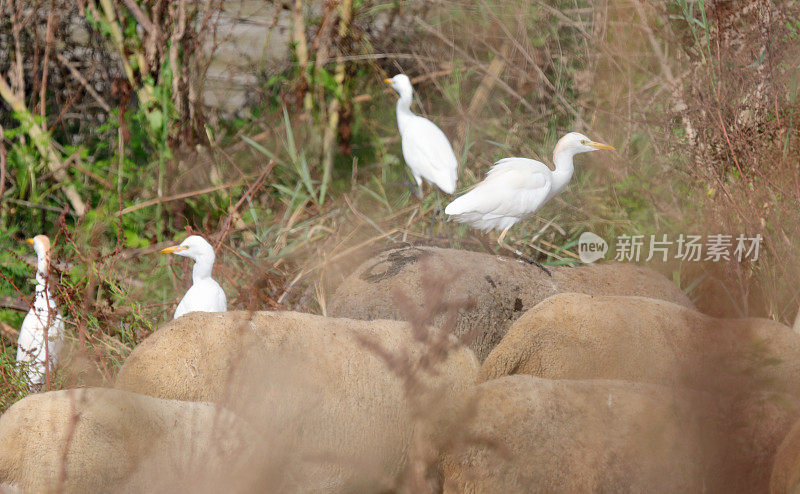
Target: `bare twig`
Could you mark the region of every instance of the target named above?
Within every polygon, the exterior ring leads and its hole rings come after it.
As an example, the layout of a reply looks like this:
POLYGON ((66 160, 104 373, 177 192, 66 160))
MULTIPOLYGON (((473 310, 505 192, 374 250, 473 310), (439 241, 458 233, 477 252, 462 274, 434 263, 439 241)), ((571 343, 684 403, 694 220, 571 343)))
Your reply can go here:
POLYGON ((659 63, 661 70, 661 75, 670 88, 674 103, 674 110, 679 113, 686 133, 693 148, 696 143, 696 139, 697 135, 695 129, 685 112, 688 107, 685 102, 680 92, 680 85, 673 75, 672 70, 654 34, 647 21, 647 17, 641 0, 634 0, 633 4, 636 9, 640 22, 642 28, 646 34, 650 45, 659 63))
MULTIPOLYGON (((440 32, 420 18, 415 16, 415 22, 427 31, 435 36, 451 48, 459 53, 463 57, 482 70, 485 74, 491 74, 487 66, 476 59, 460 47, 444 36, 440 32)), ((504 81, 498 77, 493 77, 497 85, 503 88, 506 92, 512 96, 527 109, 532 112, 537 111, 528 101, 512 88, 504 81)))
MULTIPOLYGON (((182 72, 182 68, 179 63, 179 52, 182 40, 185 34, 186 26, 186 0, 180 0, 177 4, 178 14, 177 26, 173 30, 170 40, 169 55, 169 62, 173 72, 172 83, 172 95, 175 100, 176 106, 179 110, 183 110, 183 103, 180 99, 180 85, 182 72)), ((126 0, 128 1, 135 4, 132 0, 126 0)))
MULTIPOLYGON (((328 120, 323 137, 323 170, 322 185, 320 195, 320 203, 324 202, 326 192, 331 180, 335 149, 338 133, 337 133, 342 105, 342 100, 346 97, 344 93, 345 63, 341 58, 342 52, 340 47, 335 70, 334 79, 339 94, 334 96, 328 108, 328 120)), ((339 6, 339 22, 338 41, 341 46, 348 33, 352 12, 352 0, 342 0, 339 6)))
POLYGON ((56 53, 56 57, 60 63, 64 65, 82 86, 95 100, 105 112, 110 112, 111 108, 105 100, 92 86, 74 65, 65 57, 61 53, 56 53))
POLYGON ((62 162, 45 132, 33 119, 22 98, 13 91, 6 81, 4 76, 0 73, 0 97, 19 115, 26 119, 27 131, 38 150, 46 160, 51 170, 55 172, 55 176, 64 186, 64 192, 77 216, 83 216, 87 209, 84 202, 72 184, 67 184, 68 176, 64 170, 59 170, 62 162))
POLYGON ((30 309, 30 305, 21 298, 10 297, 6 296, 7 297, 0 297, 0 307, 11 309, 22 312, 26 312, 30 309))
POLYGON ((141 9, 137 3, 133 0, 123 0, 123 2, 139 24, 150 34, 156 36, 160 36, 160 30, 141 9))
POLYGON ((292 39, 294 43, 295 56, 300 67, 300 74, 301 94, 303 97, 303 106, 306 111, 310 111, 312 106, 310 94, 308 94, 305 87, 306 77, 306 72, 309 62, 309 57, 307 39, 305 31, 305 23, 303 15, 303 0, 294 0, 292 8, 292 19, 293 23, 292 34, 292 39))
MULTIPOLYGON (((428 73, 411 78, 411 82, 413 85, 430 80, 448 76, 454 72, 452 68, 442 70, 428 73)), ((366 93, 355 96, 352 101, 355 103, 359 103, 369 101, 373 98, 371 94, 366 93)), ((394 90, 386 86, 382 91, 386 94, 394 94, 394 90)))
POLYGON ((11 326, 7 323, 0 321, 0 336, 7 341, 10 345, 16 345, 19 337, 19 331, 11 326))
POLYGON ((54 40, 54 27, 53 27, 55 11, 53 1, 49 1, 48 17, 46 31, 45 50, 44 59, 42 65, 42 75, 40 87, 39 102, 39 106, 42 128, 46 131, 47 127, 46 112, 46 94, 48 77, 49 71, 50 53, 54 40))
POLYGON ((2 200, 5 190, 5 186, 7 166, 7 152, 5 147, 4 138, 4 133, 2 125, 0 125, 0 200, 2 200))
POLYGON ((113 185, 108 181, 78 163, 79 159, 80 158, 76 158, 75 162, 72 163, 71 166, 94 180, 109 190, 113 190, 113 185))
POLYGON ((163 197, 152 199, 126 208, 116 213, 117 217, 154 205, 206 194, 239 185, 239 182, 232 182, 221 185, 210 187, 194 191, 163 197))
POLYGON ((275 160, 271 160, 266 167, 234 206, 223 221, 217 240, 215 247, 215 251, 219 249, 220 246, 229 232, 234 217, 243 203, 261 186, 263 182, 270 173, 276 164, 275 160))
POLYGON ((722 130, 732 158, 733 158, 736 167, 739 172, 740 177, 744 178, 744 176, 729 136, 724 122, 722 116, 721 112, 718 107, 717 114, 719 123, 722 130))
MULTIPOLYGON (((508 40, 502 46, 499 52, 489 64, 487 71, 485 75, 474 94, 467 110, 467 120, 473 119, 484 105, 492 89, 501 75, 506 65, 506 57, 508 56, 511 46, 508 40)), ((466 121, 462 120, 457 131, 458 141, 454 147, 457 149, 462 149, 462 144, 466 139, 466 121)))
POLYGON ((2 200, 5 201, 23 206, 57 213, 61 213, 62 209, 55 207, 42 204, 33 203, 29 201, 21 200, 13 198, 6 198, 2 200))

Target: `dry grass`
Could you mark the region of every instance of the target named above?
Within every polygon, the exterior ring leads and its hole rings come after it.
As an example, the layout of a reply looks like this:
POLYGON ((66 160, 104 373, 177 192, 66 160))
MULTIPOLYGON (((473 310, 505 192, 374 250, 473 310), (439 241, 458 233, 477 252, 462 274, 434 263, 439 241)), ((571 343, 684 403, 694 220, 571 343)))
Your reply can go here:
MULTIPOLYGON (((17 172, 6 165, 15 138, 0 138, 0 210, 5 225, 47 228, 55 246, 54 286, 76 351, 60 370, 53 386, 108 385, 132 348, 165 321, 190 282, 189 263, 162 258, 156 252, 188 232, 204 234, 217 246, 216 277, 225 287, 232 310, 300 309, 324 314, 333 289, 353 267, 375 250, 410 242, 482 250, 486 244, 466 228, 446 222, 441 211, 447 199, 433 191, 418 204, 408 192, 393 115, 393 96, 379 81, 399 70, 410 74, 415 83, 415 110, 434 119, 452 139, 460 162, 462 190, 480 180, 492 161, 513 154, 548 161, 554 141, 565 131, 579 130, 616 146, 619 152, 606 158, 581 159, 571 188, 511 234, 512 242, 558 265, 583 231, 591 230, 608 239, 623 233, 760 233, 766 241, 759 263, 670 263, 652 266, 675 277, 705 312, 723 316, 762 315, 787 323, 794 319, 800 299, 795 281, 800 275, 795 243, 799 234, 800 178, 798 141, 793 131, 796 110, 798 13, 792 4, 671 1, 657 6, 636 0, 568 1, 456 0, 397 4, 370 2, 365 10, 388 11, 385 29, 372 26, 370 14, 357 13, 349 30, 340 31, 334 1, 326 4, 316 24, 301 25, 310 52, 296 62, 342 75, 336 88, 348 96, 334 105, 333 91, 290 64, 280 67, 281 82, 252 89, 264 111, 235 124, 213 114, 209 126, 188 91, 203 68, 199 62, 176 81, 174 104, 190 137, 175 131, 168 137, 169 150, 144 168, 117 175, 116 161, 85 173, 71 168, 69 181, 42 166, 30 168, 43 194, 20 195, 17 172), (64 205, 61 182, 79 183, 99 216, 77 219, 64 205), (332 143, 323 139, 334 115, 338 136, 334 164, 329 164, 332 143)), ((22 38, 46 60, 28 64, 0 59, 0 72, 34 115, 45 115, 49 105, 86 116, 79 127, 94 128, 121 104, 123 113, 143 74, 130 78, 115 92, 95 67, 78 67, 88 82, 75 76, 75 61, 55 51, 46 56, 47 36, 22 38), (108 92, 89 91, 96 78, 108 92), (59 67, 46 78, 40 67, 59 67)), ((431 314, 412 314, 419 339, 429 343, 430 353, 411 370, 376 346, 372 347, 405 380, 411 396, 418 373, 447 354, 449 342, 424 330, 431 314)), ((165 11, 161 26, 146 30, 140 55, 153 76, 160 65, 175 63, 162 39, 180 17, 178 11, 165 11)), ((0 356, 0 411, 27 393, 13 362, 13 325, 1 324, 7 351, 0 356)), ((436 485, 430 446, 417 444, 403 489, 418 492, 436 485)), ((24 313, 28 286, 0 294, 24 313)), ((1 38, 10 42, 49 20, 44 16, 1 38)), ((130 159, 133 153, 123 137, 124 124, 112 147, 130 159)), ((59 112, 44 127, 68 134, 59 112)), ((64 163, 89 166, 55 146, 64 163)), ((0 125, 9 127, 15 120, 7 112, 0 115, 0 125)), ((115 52, 94 45, 101 60, 115 52)), ((14 239, 30 235, 14 230, 14 239)))
POLYGON ((681 266, 684 278, 702 280, 695 290, 700 308, 712 314, 730 316, 760 315, 791 323, 798 308, 798 293, 792 282, 798 277, 795 243, 798 234, 797 143, 790 128, 796 109, 797 53, 793 30, 799 13, 793 5, 759 1, 739 4, 720 2, 699 2, 673 2, 657 8, 640 2, 609 2, 601 20, 606 34, 597 51, 596 89, 588 95, 597 108, 594 114, 599 126, 625 137, 628 161, 623 170, 635 178, 635 184, 660 213, 651 227, 655 233, 742 234, 765 237, 758 263, 700 263, 681 266))
MULTIPOLYGON (((734 10, 708 5, 708 30, 692 35, 678 1, 660 10, 634 1, 603 2, 588 7, 507 1, 500 3, 434 2, 419 10, 389 13, 395 36, 385 43, 402 43, 402 35, 414 35, 400 55, 356 23, 352 68, 376 75, 355 82, 350 110, 362 120, 355 123, 372 137, 370 163, 354 159, 346 175, 340 162, 333 181, 348 182, 323 203, 318 169, 319 129, 305 110, 265 116, 224 139, 214 138, 205 149, 175 152, 175 158, 166 162, 163 195, 132 202, 121 216, 106 224, 63 218, 56 256, 70 268, 61 294, 76 339, 93 341, 92 330, 120 339, 121 345, 95 342, 97 355, 134 344, 169 315, 169 304, 188 286, 187 269, 174 270, 169 283, 152 269, 162 263, 154 253, 171 240, 151 233, 151 246, 131 248, 123 231, 129 218, 146 218, 160 208, 175 228, 219 238, 217 275, 228 290, 232 308, 301 308, 324 312, 331 288, 369 251, 399 243, 416 242, 481 249, 485 246, 465 228, 444 223, 441 197, 432 193, 418 209, 406 190, 392 115, 393 96, 378 84, 383 75, 402 70, 415 76, 419 112, 432 116, 453 139, 462 165, 462 185, 477 182, 493 160, 513 153, 548 160, 549 148, 562 131, 577 129, 618 145, 618 156, 578 168, 572 188, 539 213, 553 222, 533 245, 559 264, 581 231, 592 230, 608 238, 621 233, 731 232, 764 235, 766 252, 758 265, 668 264, 662 267, 690 288, 703 309, 718 314, 762 314, 787 322, 793 319, 798 295, 791 285, 797 263, 776 260, 792 259, 797 220, 791 205, 797 201, 794 140, 792 136, 792 11, 774 6, 734 10), (762 58, 759 49, 767 32, 771 43, 762 58), (264 164, 272 156, 279 162, 265 175, 264 164), (384 58, 366 57, 370 50, 389 54, 384 58)), ((330 57, 334 44, 323 31, 311 37, 312 57, 330 57)), ((540 230, 536 220, 518 226, 513 239, 520 245, 540 230)), ((285 103, 305 99, 283 92, 285 103)), ((114 366, 106 363, 101 373, 109 378, 114 366)), ((324 91, 313 96, 321 104, 324 91)))

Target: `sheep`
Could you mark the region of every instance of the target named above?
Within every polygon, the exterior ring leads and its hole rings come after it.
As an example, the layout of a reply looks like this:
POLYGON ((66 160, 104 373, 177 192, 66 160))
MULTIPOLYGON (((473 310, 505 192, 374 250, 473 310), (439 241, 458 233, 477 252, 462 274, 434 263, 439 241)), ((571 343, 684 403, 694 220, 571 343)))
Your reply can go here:
POLYGON ((478 381, 483 382, 510 374, 527 374, 556 379, 619 379, 690 388, 727 394, 756 390, 772 390, 800 396, 800 337, 781 324, 766 319, 716 319, 685 307, 664 301, 638 297, 596 296, 574 293, 565 293, 548 298, 520 317, 482 364, 478 381))
POLYGON ((781 407, 749 404, 751 422, 748 427, 732 431, 726 421, 729 405, 710 394, 627 381, 597 380, 552 380, 526 375, 512 375, 480 384, 463 393, 463 413, 453 415, 459 423, 451 426, 450 446, 443 449, 442 467, 445 493, 490 492, 757 492, 765 490, 771 463, 751 461, 760 458, 755 452, 764 444, 774 448, 790 423, 781 407), (768 434, 758 420, 774 423, 782 424, 768 434))
MULTIPOLYGON (((393 488, 404 471, 415 426, 429 411, 444 406, 451 395, 474 384, 479 364, 470 350, 436 332, 415 330, 407 323, 392 321, 356 321, 289 312, 230 312, 223 314, 189 314, 164 326, 137 346, 121 368, 115 384, 117 388, 164 398, 221 403, 242 417, 270 443, 271 451, 262 464, 281 465, 280 475, 288 490, 339 492, 344 491, 371 492, 393 488), (424 333, 439 342, 426 346, 417 341, 424 333), (418 370, 430 362, 431 371, 418 370), (437 351, 447 352, 447 356, 437 357, 437 351)), ((264 485, 264 479, 253 478, 250 485, 264 485)))
POLYGON ((476 386, 465 394, 464 400, 472 410, 461 431, 463 447, 445 452, 443 461, 444 493, 485 492, 511 493, 544 492, 701 492, 704 485, 714 485, 714 470, 705 460, 700 439, 700 424, 692 412, 691 403, 657 386, 611 381, 548 380, 526 375, 508 376, 476 386))
POLYGON ((369 320, 378 319, 412 320, 418 312, 429 318, 428 323, 441 327, 446 324, 453 310, 441 310, 449 307, 456 310, 456 335, 475 335, 470 345, 482 362, 503 336, 511 324, 528 309, 551 295, 563 292, 577 292, 601 295, 639 295, 662 299, 692 308, 691 302, 677 286, 655 271, 629 264, 610 263, 576 268, 552 267, 552 277, 545 276, 537 267, 508 258, 468 251, 427 247, 404 247, 383 252, 362 264, 340 284, 327 307, 329 316, 369 320))
POLYGON ((14 404, 0 419, 0 485, 12 486, 24 492, 174 492, 180 485, 195 490, 201 486, 210 491, 224 487, 218 482, 226 468, 227 459, 246 452, 245 439, 252 437, 247 426, 231 414, 208 404, 165 400, 112 389, 96 388, 83 388, 30 395, 14 404))
POLYGON ((715 425, 736 455, 729 455, 726 465, 740 465, 740 471, 749 472, 742 484, 765 488, 777 446, 798 412, 797 398, 800 392, 799 365, 794 357, 800 349, 800 339, 786 326, 764 319, 717 319, 668 302, 638 297, 593 296, 571 293, 556 295, 539 304, 517 320, 501 342, 484 361, 479 374, 478 382, 488 382, 508 375, 523 374, 552 379, 608 379, 633 381, 706 392, 713 398, 719 418, 715 425))

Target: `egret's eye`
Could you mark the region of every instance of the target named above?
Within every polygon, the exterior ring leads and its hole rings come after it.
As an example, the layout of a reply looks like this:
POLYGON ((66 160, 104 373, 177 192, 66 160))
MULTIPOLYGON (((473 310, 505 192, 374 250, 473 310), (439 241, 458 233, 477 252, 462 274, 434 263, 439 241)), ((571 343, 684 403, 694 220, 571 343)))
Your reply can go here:
POLYGON ((588 143, 588 141, 586 140, 582 140, 584 139, 580 140, 580 143, 583 145, 587 145, 588 143))

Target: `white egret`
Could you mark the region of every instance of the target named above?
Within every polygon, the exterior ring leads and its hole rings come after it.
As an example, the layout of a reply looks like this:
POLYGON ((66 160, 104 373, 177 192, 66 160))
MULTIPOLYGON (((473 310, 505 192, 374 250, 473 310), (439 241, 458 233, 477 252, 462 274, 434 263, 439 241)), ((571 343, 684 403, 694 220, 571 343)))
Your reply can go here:
POLYGON ((37 255, 36 285, 33 305, 24 319, 19 333, 17 355, 16 359, 19 364, 24 362, 27 367, 27 379, 31 389, 39 389, 45 381, 47 371, 52 369, 56 363, 61 346, 64 330, 64 324, 48 286, 48 275, 50 264, 50 255, 51 245, 48 237, 44 235, 36 236, 25 241, 32 245, 37 255))
POLYGON ((163 249, 161 253, 170 253, 190 258, 195 261, 192 274, 193 283, 178 305, 174 314, 174 320, 189 312, 225 312, 227 308, 226 296, 220 285, 211 277, 215 256, 213 247, 201 236, 193 235, 184 240, 181 244, 163 249))
POLYGON ((504 242, 504 238, 510 228, 518 222, 532 215, 567 185, 574 173, 573 158, 576 154, 600 150, 615 150, 612 146, 596 142, 579 133, 571 132, 562 137, 556 145, 553 153, 554 171, 543 163, 530 159, 513 157, 500 160, 488 171, 486 178, 470 191, 454 200, 445 208, 445 213, 456 221, 468 224, 483 231, 503 230, 497 241, 500 246, 534 263, 549 273, 547 269, 504 242))
POLYGON ((399 95, 396 107, 397 119, 401 140, 403 156, 418 186, 418 197, 422 197, 422 179, 434 184, 445 193, 450 194, 454 193, 456 186, 458 170, 458 163, 450 143, 445 135, 434 123, 427 119, 413 114, 410 108, 413 91, 412 85, 408 77, 403 74, 399 74, 390 79, 385 79, 385 83, 389 84, 399 95))

